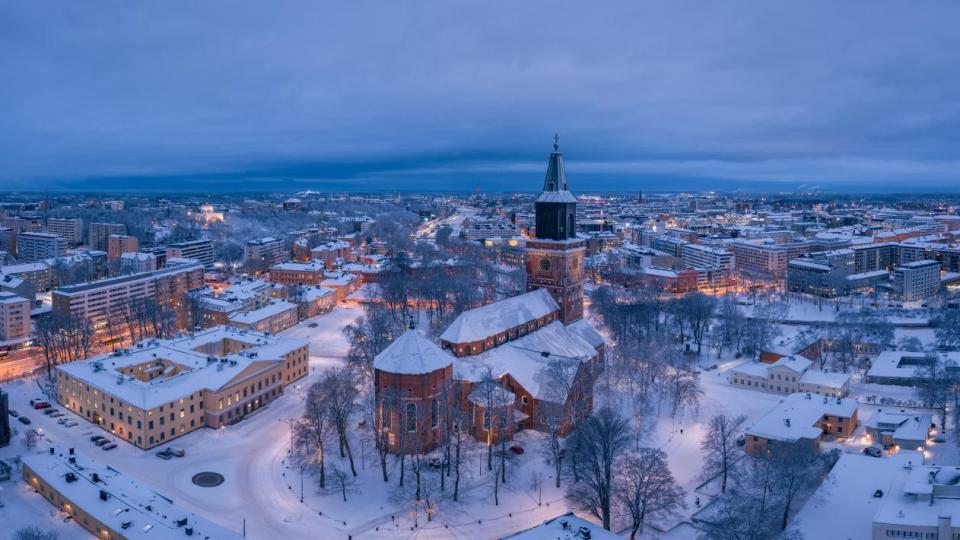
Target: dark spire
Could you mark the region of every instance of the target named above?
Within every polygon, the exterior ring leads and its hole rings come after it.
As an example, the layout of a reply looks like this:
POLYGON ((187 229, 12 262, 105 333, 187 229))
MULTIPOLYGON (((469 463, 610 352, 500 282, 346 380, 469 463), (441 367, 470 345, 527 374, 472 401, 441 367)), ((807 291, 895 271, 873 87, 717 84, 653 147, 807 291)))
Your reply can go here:
POLYGON ((562 154, 559 151, 559 137, 556 133, 554 137, 553 151, 550 156, 543 187, 543 192, 568 191, 568 187, 563 158, 562 154))

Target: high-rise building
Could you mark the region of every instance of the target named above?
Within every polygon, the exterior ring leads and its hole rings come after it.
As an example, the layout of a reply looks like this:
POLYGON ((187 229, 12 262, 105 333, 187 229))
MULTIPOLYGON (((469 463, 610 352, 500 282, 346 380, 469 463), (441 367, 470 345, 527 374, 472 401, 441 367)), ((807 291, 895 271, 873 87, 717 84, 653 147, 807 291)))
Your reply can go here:
POLYGON ((8 394, 0 390, 0 447, 8 445, 11 439, 10 419, 8 394))
POLYGON ((284 240, 271 237, 267 237, 261 239, 248 241, 244 248, 244 264, 246 268, 250 273, 257 274, 264 273, 272 266, 285 261, 287 251, 284 240))
POLYGON ((133 253, 137 251, 138 247, 138 241, 137 237, 126 235, 113 234, 108 237, 107 246, 108 259, 111 261, 119 260, 122 254, 127 253, 133 253))
POLYGON ((212 242, 209 240, 195 240, 172 244, 166 247, 166 258, 177 258, 192 259, 200 261, 207 270, 213 268, 214 259, 212 242))
POLYGON ((158 305, 174 309, 177 314, 177 325, 181 328, 185 327, 186 315, 183 311, 185 292, 203 285, 203 266, 195 261, 175 259, 169 261, 166 268, 151 272, 127 275, 63 287, 55 290, 52 295, 52 311, 59 315, 70 315, 89 318, 96 332, 108 330, 133 303, 147 299, 155 301, 158 305))
POLYGON ((75 246, 82 243, 82 220, 78 218, 48 218, 46 227, 48 232, 62 236, 67 244, 71 246, 75 246))
POLYGON ((59 257, 65 254, 65 242, 63 237, 55 234, 39 232, 25 232, 18 235, 17 240, 17 257, 19 261, 25 263, 36 262, 45 259, 59 257))
POLYGON ((894 269, 892 274, 893 288, 903 301, 912 301, 925 299, 937 293, 940 287, 940 263, 932 260, 922 260, 903 264, 894 269))
POLYGON ((0 292, 0 343, 14 342, 29 339, 31 332, 31 302, 27 299, 8 292, 0 292))
POLYGON ((583 272, 586 242, 576 236, 576 199, 569 190, 562 156, 555 137, 554 149, 550 156, 542 192, 535 201, 535 238, 528 241, 526 246, 527 290, 543 288, 549 291, 560 307, 560 320, 566 325, 583 317, 583 272))
POLYGON ((88 233, 88 245, 94 249, 104 251, 107 249, 107 244, 109 236, 113 234, 125 235, 127 233, 125 224, 111 223, 97 223, 90 223, 88 233))

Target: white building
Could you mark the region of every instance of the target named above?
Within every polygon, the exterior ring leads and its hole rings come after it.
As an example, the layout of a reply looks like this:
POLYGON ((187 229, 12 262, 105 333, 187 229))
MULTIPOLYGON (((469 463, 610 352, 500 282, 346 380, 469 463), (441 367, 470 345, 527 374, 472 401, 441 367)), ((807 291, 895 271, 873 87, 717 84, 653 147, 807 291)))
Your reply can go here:
POLYGON ((56 234, 39 232, 23 232, 17 236, 17 257, 20 262, 27 263, 35 262, 50 258, 56 258, 64 255, 66 243, 63 237, 56 234))
POLYGON ((79 245, 82 241, 82 220, 78 218, 48 218, 46 227, 47 232, 62 236, 67 244, 72 246, 79 245))
POLYGON ((122 273, 137 273, 155 271, 157 268, 157 260, 155 255, 151 253, 139 252, 134 252, 130 253, 123 253, 120 257, 120 268, 122 273))
POLYGON ((728 276, 732 274, 735 268, 734 254, 726 249, 718 248, 700 244, 687 243, 682 245, 682 258, 685 265, 693 268, 712 267, 718 267, 723 275, 728 276))
POLYGON ((275 333, 280 332, 298 323, 298 305, 284 301, 276 301, 258 309, 231 315, 228 319, 228 325, 236 328, 275 333))
POLYGON ((815 394, 834 397, 845 397, 849 392, 850 375, 842 373, 829 373, 812 369, 812 362, 801 356, 785 356, 770 364, 759 362, 747 362, 730 370, 728 380, 733 385, 771 393, 788 394, 799 392, 809 392, 815 394))
POLYGON ((936 294, 940 287, 940 263, 933 260, 920 260, 901 265, 894 269, 892 276, 894 290, 903 301, 909 301, 922 300, 936 294))

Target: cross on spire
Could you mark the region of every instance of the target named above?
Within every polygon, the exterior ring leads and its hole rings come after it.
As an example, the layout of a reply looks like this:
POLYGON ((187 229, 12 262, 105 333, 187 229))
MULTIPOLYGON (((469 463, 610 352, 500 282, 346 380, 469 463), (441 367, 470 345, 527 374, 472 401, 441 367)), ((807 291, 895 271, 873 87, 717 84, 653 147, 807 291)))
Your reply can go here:
POLYGON ((554 147, 554 152, 557 152, 559 148, 559 136, 556 132, 553 138, 554 140, 553 149, 554 147))

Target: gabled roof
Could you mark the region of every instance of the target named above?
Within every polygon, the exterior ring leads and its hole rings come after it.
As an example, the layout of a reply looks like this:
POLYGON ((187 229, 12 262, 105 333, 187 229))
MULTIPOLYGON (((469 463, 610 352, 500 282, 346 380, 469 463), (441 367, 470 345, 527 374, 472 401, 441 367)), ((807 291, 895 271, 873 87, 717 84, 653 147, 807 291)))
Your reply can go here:
POLYGON ((464 312, 443 332, 439 339, 451 343, 466 343, 480 341, 499 333, 545 316, 554 311, 559 311, 559 306, 546 289, 537 289, 536 290, 464 312))
POLYGON ((374 369, 396 374, 426 374, 451 365, 453 357, 415 330, 411 329, 404 333, 374 358, 374 369))

